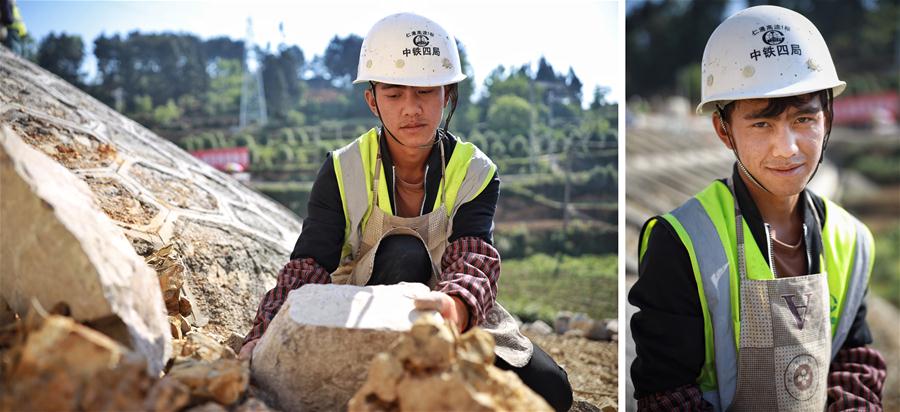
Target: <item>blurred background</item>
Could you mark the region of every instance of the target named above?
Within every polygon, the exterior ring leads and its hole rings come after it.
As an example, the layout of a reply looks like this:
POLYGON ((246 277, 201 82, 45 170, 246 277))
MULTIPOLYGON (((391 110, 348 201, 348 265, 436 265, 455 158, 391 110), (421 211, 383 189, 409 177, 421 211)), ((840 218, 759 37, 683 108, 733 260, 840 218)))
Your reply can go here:
MULTIPOLYGON (((878 347, 889 361, 889 372, 885 393, 885 410, 900 410, 900 332, 896 322, 900 300, 900 132, 897 125, 900 114, 900 2, 895 0, 667 1, 626 1, 626 94, 627 98, 626 248, 627 288, 635 282, 637 269, 637 239, 641 226, 649 217, 670 211, 717 178, 729 176, 735 158, 715 136, 709 116, 697 116, 694 110, 700 99, 700 62, 708 37, 723 19, 746 7, 763 4, 781 5, 803 14, 815 24, 827 42, 841 79, 849 83, 845 92, 835 100, 835 119, 825 162, 811 185, 814 191, 841 204, 868 225, 876 239, 876 254, 868 301, 868 321, 878 347)), ((632 387, 628 379, 627 409, 633 410, 632 387)), ((633 357, 633 343, 629 340, 627 365, 633 357)), ((626 313, 629 319, 635 308, 629 305, 626 313)))
MULTIPOLYGON (((445 4, 405 1, 365 2, 333 1, 280 2, 195 1, 167 2, 17 1, 15 7, 16 22, 6 27, 5 45, 177 145, 305 217, 310 188, 327 152, 343 146, 379 123, 363 102, 364 85, 353 86, 362 39, 376 21, 390 14, 409 10, 433 19, 456 36, 467 78, 460 86, 460 105, 453 118, 450 131, 482 148, 497 164, 503 184, 495 222, 495 243, 504 259, 498 300, 526 323, 540 320, 552 326, 560 311, 575 312, 596 320, 617 318, 618 106, 624 99, 620 55, 624 42, 618 35, 618 1, 555 1, 552 7, 539 1, 456 2, 445 4)), ((601 395, 615 405, 617 370, 615 342, 593 349, 573 341, 557 341, 547 350, 568 367, 585 366, 575 395, 598 403, 601 395)))

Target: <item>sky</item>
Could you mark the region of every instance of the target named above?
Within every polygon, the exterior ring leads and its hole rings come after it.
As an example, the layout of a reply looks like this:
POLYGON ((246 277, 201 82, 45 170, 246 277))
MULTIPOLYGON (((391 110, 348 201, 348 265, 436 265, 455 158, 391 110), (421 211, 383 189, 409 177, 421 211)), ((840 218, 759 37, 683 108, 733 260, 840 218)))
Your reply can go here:
POLYGON ((86 47, 85 72, 94 73, 96 63, 92 56, 93 40, 99 35, 126 34, 131 31, 152 32, 170 31, 191 33, 205 39, 224 35, 236 39, 246 37, 248 17, 252 18, 255 43, 265 46, 269 43, 274 51, 279 43, 300 46, 308 62, 315 55, 322 55, 334 35, 343 37, 353 33, 363 37, 374 23, 383 17, 398 12, 415 12, 436 21, 463 43, 473 70, 478 93, 486 76, 499 65, 509 67, 530 64, 536 69, 539 58, 543 55, 558 73, 565 75, 571 66, 584 85, 583 92, 585 105, 591 100, 596 86, 609 88, 608 101, 623 102, 624 78, 620 36, 618 2, 611 0, 556 0, 552 1, 520 0, 515 1, 503 0, 412 1, 404 0, 366 1, 329 0, 277 1, 58 1, 19 0, 20 11, 32 37, 39 40, 51 32, 81 35, 86 47), (278 29, 283 22, 284 36, 278 29))

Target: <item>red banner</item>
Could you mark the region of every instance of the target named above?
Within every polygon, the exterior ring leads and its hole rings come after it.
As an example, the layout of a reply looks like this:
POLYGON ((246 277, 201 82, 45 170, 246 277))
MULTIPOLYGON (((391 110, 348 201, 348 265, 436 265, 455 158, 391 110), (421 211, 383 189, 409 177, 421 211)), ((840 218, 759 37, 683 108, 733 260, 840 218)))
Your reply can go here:
POLYGON ((189 152, 194 156, 209 164, 219 170, 233 172, 244 172, 249 166, 249 151, 247 147, 237 147, 233 148, 228 148, 200 150, 189 152), (235 170, 236 166, 240 166, 240 170, 235 170))
POLYGON ((834 100, 834 125, 870 125, 876 122, 892 121, 896 121, 900 112, 900 98, 896 92, 878 93, 876 94, 852 96, 840 96, 834 100))

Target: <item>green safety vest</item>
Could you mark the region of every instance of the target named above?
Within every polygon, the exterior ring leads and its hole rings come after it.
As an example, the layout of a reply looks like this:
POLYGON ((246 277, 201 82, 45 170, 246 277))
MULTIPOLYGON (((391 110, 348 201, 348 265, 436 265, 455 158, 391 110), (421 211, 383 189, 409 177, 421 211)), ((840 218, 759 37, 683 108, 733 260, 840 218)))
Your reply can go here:
MULTIPOLYGON (((662 216, 674 229, 689 255, 703 313, 705 341, 705 362, 696 381, 706 400, 713 404, 716 410, 727 410, 733 400, 737 385, 737 354, 740 336, 740 309, 739 276, 737 268, 734 198, 728 187, 720 181, 716 181, 674 211, 662 216)), ((830 313, 832 336, 832 359, 843 345, 863 298, 871 269, 874 252, 873 238, 867 227, 836 204, 824 199, 826 219, 822 232, 823 249, 819 259, 826 273, 830 297, 830 313)), ((773 273, 744 220, 746 266, 749 279, 761 280, 774 279, 773 273)), ((652 228, 658 221, 659 217, 649 220, 642 231, 638 257, 643 258, 652 228)))
MULTIPOLYGON (((372 186, 374 179, 376 158, 379 150, 379 132, 373 128, 346 146, 336 150, 332 154, 345 220, 344 242, 341 255, 341 261, 354 258, 358 250, 363 231, 372 209, 372 186)), ((495 164, 472 143, 458 141, 445 167, 445 178, 447 213, 451 220, 461 205, 472 200, 480 194, 491 180, 496 170, 495 164)), ((381 168, 379 182, 378 207, 387 214, 393 214, 383 167, 381 168)), ((439 209, 443 186, 439 191, 432 211, 439 209)))

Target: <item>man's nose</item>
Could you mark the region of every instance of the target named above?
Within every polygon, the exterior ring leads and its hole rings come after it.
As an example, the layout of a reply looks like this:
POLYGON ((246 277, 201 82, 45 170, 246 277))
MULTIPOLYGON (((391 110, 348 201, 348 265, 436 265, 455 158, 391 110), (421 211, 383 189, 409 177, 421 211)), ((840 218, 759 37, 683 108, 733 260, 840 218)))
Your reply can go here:
POLYGON ((422 100, 416 91, 412 90, 410 93, 406 93, 402 102, 402 109, 401 114, 405 116, 416 116, 422 114, 423 111, 422 100))
POLYGON ((789 124, 775 126, 775 132, 773 148, 773 154, 775 157, 790 158, 797 154, 800 151, 797 143, 800 137, 798 133, 791 128, 789 124))

